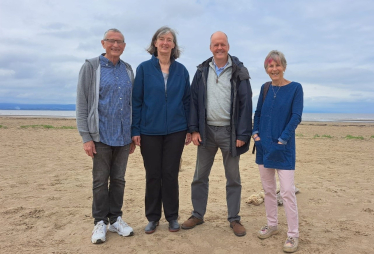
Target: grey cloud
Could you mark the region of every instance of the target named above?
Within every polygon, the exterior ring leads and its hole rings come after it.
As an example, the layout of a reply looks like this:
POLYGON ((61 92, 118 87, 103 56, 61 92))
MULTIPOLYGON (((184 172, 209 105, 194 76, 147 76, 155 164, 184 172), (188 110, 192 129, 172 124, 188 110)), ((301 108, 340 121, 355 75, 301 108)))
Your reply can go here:
MULTIPOLYGON (((263 68, 264 58, 270 50, 277 49, 285 53, 288 63, 286 78, 307 84, 317 84, 325 87, 343 88, 352 94, 352 99, 358 103, 365 102, 366 108, 372 104, 361 96, 362 92, 372 93, 374 88, 371 81, 374 74, 371 67, 374 60, 372 48, 374 23, 372 16, 374 5, 373 1, 361 0, 353 1, 343 0, 338 2, 317 0, 312 2, 299 1, 265 2, 241 0, 229 5, 224 0, 210 1, 162 1, 156 2, 147 0, 131 1, 91 2, 87 0, 77 1, 55 1, 41 0, 36 2, 20 1, 16 5, 9 1, 0 1, 0 21, 2 25, 0 31, 0 70, 4 70, 0 83, 1 90, 0 102, 7 101, 28 100, 38 103, 73 103, 78 72, 85 59, 97 56, 103 52, 100 42, 105 31, 113 27, 120 29, 124 33, 127 44, 123 59, 129 62, 135 69, 140 62, 149 59, 150 55, 144 50, 149 44, 153 34, 160 26, 167 25, 177 30, 179 43, 185 49, 179 61, 186 66, 192 79, 198 64, 212 55, 209 49, 209 37, 215 31, 222 30, 229 35, 230 53, 239 57, 249 69, 253 91, 258 94, 261 85, 269 79, 263 68)), ((307 108, 319 109, 313 104, 324 105, 332 111, 334 106, 344 107, 340 104, 329 104, 331 98, 327 96, 316 96, 314 101, 306 100, 307 108)))

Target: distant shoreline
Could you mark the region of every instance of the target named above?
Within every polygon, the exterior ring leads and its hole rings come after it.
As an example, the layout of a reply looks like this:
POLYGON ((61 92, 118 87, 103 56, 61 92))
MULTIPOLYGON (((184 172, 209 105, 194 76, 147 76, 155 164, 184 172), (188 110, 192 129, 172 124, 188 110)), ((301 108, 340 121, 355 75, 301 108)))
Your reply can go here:
MULTIPOLYGON (((303 113, 302 118, 302 122, 315 122, 326 123, 330 122, 335 123, 335 122, 350 123, 374 123, 374 113, 370 114, 366 114, 362 113, 358 114, 350 113, 303 113)), ((0 117, 7 117, 32 118, 36 118, 67 119, 75 119, 76 115, 75 110, 0 110, 0 117)))
MULTIPOLYGON (((359 125, 363 126, 368 125, 374 125, 374 120, 339 120, 335 121, 331 120, 327 121, 327 120, 322 121, 308 120, 304 120, 299 124, 302 125, 306 125, 325 126, 329 125, 346 126, 354 126, 359 125)), ((76 121, 76 117, 62 116, 50 116, 44 115, 46 116, 25 115, 0 115, 0 119, 2 118, 23 119, 27 118, 28 119, 51 119, 72 120, 76 121)))

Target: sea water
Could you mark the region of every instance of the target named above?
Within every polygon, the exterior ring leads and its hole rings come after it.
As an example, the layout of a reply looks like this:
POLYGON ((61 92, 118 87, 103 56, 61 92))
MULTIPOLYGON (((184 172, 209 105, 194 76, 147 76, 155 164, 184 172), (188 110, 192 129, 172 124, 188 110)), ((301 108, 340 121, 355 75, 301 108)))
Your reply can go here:
MULTIPOLYGON (((302 118, 302 122, 367 122, 374 123, 374 114, 355 114, 349 113, 351 114, 339 113, 303 113, 302 118)), ((12 116, 33 117, 37 117, 66 118, 75 118, 76 116, 75 111, 70 111, 48 110, 0 110, 0 116, 12 116)))

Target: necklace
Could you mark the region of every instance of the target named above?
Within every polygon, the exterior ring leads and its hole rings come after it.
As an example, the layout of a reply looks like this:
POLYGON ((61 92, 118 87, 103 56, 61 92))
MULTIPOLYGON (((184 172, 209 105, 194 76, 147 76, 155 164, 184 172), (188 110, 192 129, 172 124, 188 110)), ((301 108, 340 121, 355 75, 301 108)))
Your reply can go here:
POLYGON ((277 92, 275 92, 274 87, 273 85, 271 86, 274 94, 274 98, 276 98, 276 96, 279 91, 281 87, 282 86, 279 86, 277 92))

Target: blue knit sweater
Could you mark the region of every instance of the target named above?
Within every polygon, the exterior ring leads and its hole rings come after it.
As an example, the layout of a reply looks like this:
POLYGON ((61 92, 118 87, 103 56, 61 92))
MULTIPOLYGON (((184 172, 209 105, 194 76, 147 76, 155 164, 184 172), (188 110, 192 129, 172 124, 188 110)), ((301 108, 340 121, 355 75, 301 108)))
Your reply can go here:
POLYGON ((292 82, 287 85, 279 88, 270 86, 264 102, 263 101, 263 91, 264 85, 262 86, 255 113, 254 122, 253 134, 258 133, 261 140, 255 142, 256 146, 256 164, 263 164, 265 168, 270 168, 290 170, 294 170, 296 157, 295 146, 295 130, 301 121, 303 106, 303 90, 301 84, 296 82, 292 82), (277 144, 279 140, 284 144, 277 144), (275 97, 274 90, 276 94, 275 97))

